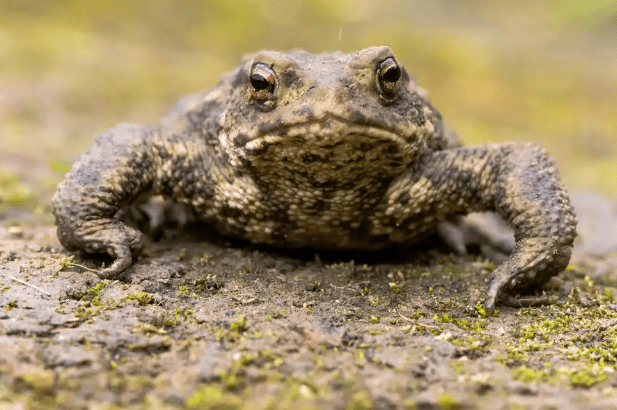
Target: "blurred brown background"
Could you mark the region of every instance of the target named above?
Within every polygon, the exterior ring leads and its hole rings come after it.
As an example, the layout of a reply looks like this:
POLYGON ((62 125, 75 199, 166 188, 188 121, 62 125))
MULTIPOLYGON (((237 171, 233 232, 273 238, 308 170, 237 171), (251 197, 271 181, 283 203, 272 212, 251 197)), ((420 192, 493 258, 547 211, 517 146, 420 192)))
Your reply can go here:
POLYGON ((0 0, 0 215, 14 209, 30 210, 50 221, 48 199, 70 164, 90 145, 95 134, 119 122, 154 123, 180 96, 213 86, 221 74, 235 67, 241 55, 261 49, 303 48, 315 52, 339 49, 348 52, 375 45, 389 45, 411 74, 430 92, 434 103, 467 144, 513 140, 538 142, 555 156, 567 186, 573 190, 593 190, 617 197, 617 2, 605 0, 576 0, 565 2, 515 1, 391 1, 361 0, 315 1, 304 0, 220 1, 140 1, 0 0))

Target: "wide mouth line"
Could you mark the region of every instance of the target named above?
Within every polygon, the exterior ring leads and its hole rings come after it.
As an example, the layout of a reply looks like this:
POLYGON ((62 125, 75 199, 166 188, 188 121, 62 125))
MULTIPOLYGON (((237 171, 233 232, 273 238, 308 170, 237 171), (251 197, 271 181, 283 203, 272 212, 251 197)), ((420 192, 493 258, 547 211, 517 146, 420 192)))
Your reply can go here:
POLYGON ((361 124, 355 123, 345 118, 333 115, 330 115, 317 119, 278 125, 272 127, 265 130, 261 129, 257 136, 245 143, 245 148, 254 151, 259 151, 270 145, 282 142, 287 139, 298 137, 304 137, 311 134, 315 135, 319 134, 325 137, 332 136, 342 139, 350 135, 358 135, 370 138, 386 140, 393 142, 402 147, 407 147, 411 144, 400 134, 403 134, 395 130, 372 124, 361 124), (331 131, 328 127, 318 127, 311 129, 313 126, 322 124, 329 120, 333 120, 345 126, 331 131))
POLYGON ((258 133, 257 138, 267 135, 271 135, 274 133, 279 133, 280 131, 309 126, 315 124, 320 124, 332 120, 339 123, 359 127, 373 128, 396 134, 396 131, 372 123, 361 124, 349 120, 349 119, 333 114, 326 114, 319 118, 283 124, 273 124, 269 127, 260 126, 258 133))

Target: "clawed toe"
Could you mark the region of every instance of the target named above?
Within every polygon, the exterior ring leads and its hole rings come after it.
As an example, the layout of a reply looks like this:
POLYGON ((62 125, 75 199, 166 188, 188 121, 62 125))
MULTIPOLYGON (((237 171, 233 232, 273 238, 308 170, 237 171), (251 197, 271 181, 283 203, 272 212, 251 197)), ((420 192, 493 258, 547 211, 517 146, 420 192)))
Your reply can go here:
POLYGON ((115 259, 111 266, 108 268, 103 269, 96 274, 102 279, 114 279, 116 278, 132 265, 132 258, 119 258, 115 259))

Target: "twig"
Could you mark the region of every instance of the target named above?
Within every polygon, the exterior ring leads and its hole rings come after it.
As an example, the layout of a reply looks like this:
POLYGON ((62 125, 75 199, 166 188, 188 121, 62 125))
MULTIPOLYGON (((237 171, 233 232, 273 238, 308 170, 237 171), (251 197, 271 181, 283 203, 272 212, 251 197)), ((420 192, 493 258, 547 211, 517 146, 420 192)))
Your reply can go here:
POLYGON ((417 323, 417 322, 409 318, 402 315, 398 310, 394 310, 400 317, 408 321, 413 323, 417 323))
POLYGON ((406 320, 415 324, 426 327, 432 329, 441 330, 439 327, 423 323, 415 321, 414 320, 404 316, 397 310, 394 310, 399 316, 405 320, 406 320))
POLYGON ((263 300, 256 298, 251 298, 243 300, 239 298, 232 296, 230 296, 232 300, 239 303, 243 305, 247 305, 258 304, 263 302, 263 300))
POLYGON ((98 273, 98 270, 86 267, 86 266, 71 262, 66 265, 78 267, 94 273, 98 273))
POLYGON ((32 288, 39 291, 48 296, 51 296, 51 294, 44 290, 34 285, 30 284, 15 277, 14 276, 2 274, 5 277, 17 282, 21 284, 32 288))
POLYGON ((73 262, 74 258, 74 255, 72 255, 67 257, 63 257, 60 261, 60 271, 64 270, 67 267, 78 267, 91 272, 96 273, 98 274, 98 270, 93 269, 77 263, 73 262))
POLYGON ((340 286, 336 286, 332 284, 330 284, 330 286, 336 289, 342 290, 345 291, 351 291, 353 292, 354 290, 352 285, 340 286))

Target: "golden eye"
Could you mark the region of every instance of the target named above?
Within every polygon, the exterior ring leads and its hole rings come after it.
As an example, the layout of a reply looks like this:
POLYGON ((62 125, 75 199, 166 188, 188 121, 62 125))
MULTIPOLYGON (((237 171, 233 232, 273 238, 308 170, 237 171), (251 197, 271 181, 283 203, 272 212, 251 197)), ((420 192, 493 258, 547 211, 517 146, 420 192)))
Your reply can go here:
POLYGON ((277 79, 275 71, 268 65, 263 63, 257 62, 252 67, 249 76, 249 87, 248 94, 250 100, 255 100, 259 103, 267 107, 271 107, 276 99, 277 79))

